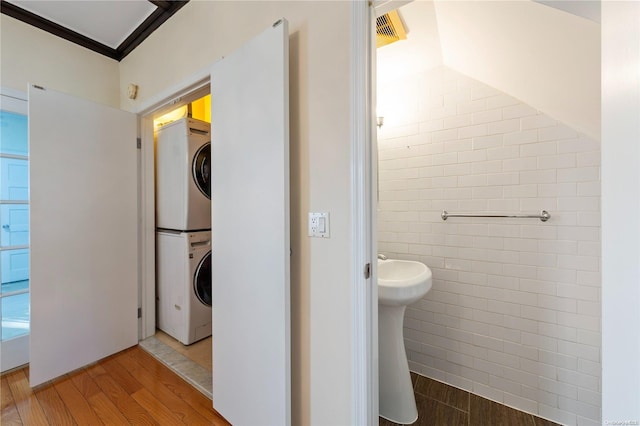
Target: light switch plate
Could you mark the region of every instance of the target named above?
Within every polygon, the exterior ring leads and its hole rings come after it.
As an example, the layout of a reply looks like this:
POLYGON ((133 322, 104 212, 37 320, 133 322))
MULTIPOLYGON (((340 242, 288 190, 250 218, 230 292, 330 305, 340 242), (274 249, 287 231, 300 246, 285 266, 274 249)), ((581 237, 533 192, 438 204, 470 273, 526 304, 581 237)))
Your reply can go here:
POLYGON ((309 226, 308 235, 311 237, 330 238, 329 216, 329 212, 309 212, 309 226))

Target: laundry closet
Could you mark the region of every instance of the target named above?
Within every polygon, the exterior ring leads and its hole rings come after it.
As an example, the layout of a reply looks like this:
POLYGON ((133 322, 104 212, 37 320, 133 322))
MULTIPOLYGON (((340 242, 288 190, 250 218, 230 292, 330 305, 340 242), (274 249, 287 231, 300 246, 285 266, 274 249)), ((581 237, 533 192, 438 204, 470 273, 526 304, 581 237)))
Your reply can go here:
POLYGON ((211 350, 210 337, 212 333, 211 232, 211 139, 210 96, 208 95, 154 120, 155 166, 156 270, 156 326, 160 332, 155 336, 182 353, 180 345, 185 346, 198 342, 210 354, 211 350))

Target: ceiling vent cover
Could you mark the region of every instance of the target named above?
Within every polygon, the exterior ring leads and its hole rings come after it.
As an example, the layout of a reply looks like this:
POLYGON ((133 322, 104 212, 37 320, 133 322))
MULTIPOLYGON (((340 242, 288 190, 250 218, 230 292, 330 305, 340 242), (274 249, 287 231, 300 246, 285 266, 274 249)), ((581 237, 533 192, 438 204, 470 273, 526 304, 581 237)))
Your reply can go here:
POLYGON ((406 39, 406 32, 399 15, 397 11, 394 10, 381 16, 376 19, 376 46, 377 48, 397 41, 406 39))

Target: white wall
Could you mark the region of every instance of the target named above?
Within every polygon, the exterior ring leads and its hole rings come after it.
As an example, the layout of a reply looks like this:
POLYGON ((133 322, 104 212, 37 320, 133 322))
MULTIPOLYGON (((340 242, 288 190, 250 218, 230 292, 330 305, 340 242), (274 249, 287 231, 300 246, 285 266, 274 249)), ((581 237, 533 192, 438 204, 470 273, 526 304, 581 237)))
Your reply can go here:
POLYGON ((139 85, 139 97, 134 103, 123 97, 122 108, 135 110, 154 96, 206 67, 282 17, 290 23, 291 135, 292 303, 292 368, 293 424, 349 424, 351 419, 351 402, 350 327, 352 304, 350 289, 350 137, 349 58, 351 4, 346 2, 190 2, 120 63, 121 92, 130 82, 139 85), (305 235, 308 211, 328 211, 331 215, 331 239, 310 239, 305 235))
POLYGON ((600 139, 600 25, 590 20, 531 1, 439 1, 435 3, 444 64, 456 70, 501 90, 547 113, 596 140, 600 139))
POLYGON ((1 56, 0 63, 0 86, 26 92, 28 83, 37 84, 66 93, 111 106, 118 107, 120 103, 118 62, 40 30, 5 15, 0 15, 1 56))
POLYGON ((603 310, 603 421, 618 422, 628 420, 640 421, 640 175, 640 3, 631 1, 625 2, 608 2, 602 2, 602 73, 603 77, 602 94, 603 133, 602 138, 602 220, 603 256, 602 260, 603 278, 602 298, 603 310))
POLYGON ((405 319, 405 338, 411 370, 525 411, 565 424, 596 425, 600 420, 600 144, 515 98, 450 69, 443 67, 379 87, 377 104, 386 109, 385 123, 379 132, 379 173, 380 195, 378 226, 379 251, 390 257, 423 261, 434 273, 433 288, 424 299, 408 308, 405 319), (545 223, 535 219, 440 219, 441 210, 454 212, 535 213, 548 209, 552 218, 545 223))

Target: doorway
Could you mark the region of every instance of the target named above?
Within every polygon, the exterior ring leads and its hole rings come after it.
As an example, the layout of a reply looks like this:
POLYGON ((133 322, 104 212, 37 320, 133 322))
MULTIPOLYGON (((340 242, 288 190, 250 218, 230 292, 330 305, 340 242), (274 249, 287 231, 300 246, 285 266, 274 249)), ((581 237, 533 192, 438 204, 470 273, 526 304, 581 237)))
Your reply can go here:
MULTIPOLYGON (((548 6, 533 2, 523 3, 485 2, 465 3, 439 2, 413 2, 399 9, 410 32, 407 40, 379 48, 377 59, 389 62, 379 69, 378 103, 380 120, 379 139, 380 198, 378 243, 381 253, 394 258, 420 261, 433 269, 433 290, 419 303, 407 309, 404 332, 411 370, 523 410, 565 423, 577 413, 568 406, 556 412, 535 395, 547 382, 528 377, 527 362, 531 352, 546 353, 545 369, 561 372, 565 365, 551 361, 563 357, 563 345, 584 344, 571 356, 588 357, 587 352, 600 353, 599 259, 599 143, 590 136, 588 124, 598 123, 599 102, 576 101, 588 92, 599 98, 599 55, 600 35, 598 24, 567 13, 560 14, 548 6), (544 335, 550 322, 559 328, 568 326, 563 313, 554 311, 558 299, 566 306, 583 304, 586 297, 593 309, 584 311, 575 335, 544 335), (577 264, 563 265, 563 254, 540 248, 593 244, 592 252, 579 251, 576 258, 588 263, 590 280, 572 278, 585 274, 577 264), (580 93, 570 96, 575 119, 554 108, 571 90, 574 77, 571 66, 585 62, 579 73, 593 79, 593 84, 583 84, 580 93), (529 45, 527 56, 537 63, 534 74, 523 59, 508 55, 497 40, 509 40, 509 45, 529 45), (554 55, 563 61, 550 60, 535 48, 542 27, 553 42, 554 55), (423 35, 420 52, 402 61, 399 52, 423 35), (500 76, 505 64, 506 60, 523 83, 519 88, 500 76), (545 162, 543 145, 570 162, 545 162), (593 192, 577 191, 574 195, 561 190, 567 187, 595 187, 593 192), (444 210, 478 218, 445 219, 444 210), (568 220, 575 214, 595 218, 587 223, 568 220), (553 218, 548 222, 537 218, 546 209, 553 218), (564 293, 565 280, 570 280, 575 293, 564 293), (544 313, 527 317, 533 304, 544 313), (391 70, 405 74, 394 80, 387 77, 391 70), (490 341, 489 356, 477 349, 490 341), (549 96, 543 104, 535 97, 543 93, 549 96), (564 174, 584 176, 579 183, 564 174), (582 44, 564 44, 572 36, 582 44), (586 111, 595 112, 596 120, 590 120, 586 111), (584 156, 594 159, 590 164, 580 161, 584 156), (590 341, 578 336, 595 333, 590 341), (546 74, 545 66, 560 71, 546 74), (564 89, 551 94, 554 86, 564 89), (491 67, 491 78, 483 71, 491 67), (463 16, 474 22, 467 26, 463 16)), ((593 370, 576 369, 590 380, 589 391, 597 393, 600 379, 599 357, 592 356, 593 370)), ((599 412, 598 394, 580 414, 599 412)), ((559 380, 550 373, 550 389, 559 380)), ((586 385, 566 380, 572 387, 586 385)))
POLYGON ((159 100, 139 113, 139 134, 140 138, 138 187, 139 199, 138 207, 141 225, 139 248, 140 263, 139 324, 139 340, 143 340, 155 334, 156 330, 156 296, 155 292, 156 276, 156 248, 155 231, 156 227, 155 214, 156 207, 155 186, 155 155, 154 120, 182 107, 186 108, 189 104, 210 94, 209 75, 208 71, 193 78, 191 82, 183 84, 179 89, 174 88, 159 95, 159 100))
MULTIPOLYGON (((155 169, 154 173, 155 189, 155 212, 157 233, 155 243, 155 287, 156 293, 155 318, 156 330, 152 335, 140 341, 140 345, 205 395, 211 399, 212 395, 212 339, 210 335, 211 307, 211 277, 210 262, 211 254, 210 231, 182 232, 170 229, 188 226, 187 222, 182 223, 180 195, 168 192, 167 185, 172 184, 166 180, 178 177, 171 174, 176 170, 185 175, 192 173, 199 192, 191 195, 199 196, 197 205, 183 206, 192 217, 190 210, 198 209, 198 217, 203 224, 210 215, 210 209, 203 204, 210 204, 209 156, 203 161, 202 148, 206 146, 210 154, 210 125, 211 121, 210 94, 199 97, 203 91, 198 91, 181 96, 182 101, 173 105, 173 109, 159 116, 157 112, 150 114, 153 119, 155 169), (199 147, 194 154, 193 168, 190 161, 178 167, 172 164, 173 157, 166 158, 170 151, 166 149, 157 150, 160 143, 173 144, 172 134, 184 124, 193 127, 192 131, 197 133, 181 141, 187 146, 197 143, 199 147), (191 276, 201 293, 208 297, 208 305, 174 307, 190 296, 191 276), (208 327, 191 327, 187 322, 191 322, 191 313, 194 308, 202 311, 198 318, 205 316, 208 320, 208 327), (181 251, 183 237, 188 238, 194 248, 188 253, 181 251), (190 266, 181 274, 175 275, 180 265, 187 266, 195 261, 198 269, 190 272, 190 266), (199 266, 207 259, 209 267, 204 269, 199 266), (191 328, 202 330, 197 333, 189 333, 191 328), (183 286, 176 288, 173 284, 179 281, 183 286), (170 173, 164 173, 166 167, 171 167, 170 173), (158 187, 163 185, 164 189, 159 192, 158 187), (199 258, 185 260, 194 256, 199 258)), ((202 302, 203 298, 199 297, 194 303, 202 302)))

